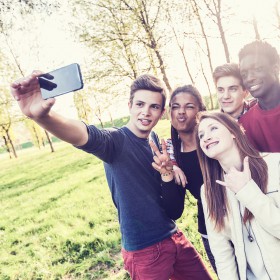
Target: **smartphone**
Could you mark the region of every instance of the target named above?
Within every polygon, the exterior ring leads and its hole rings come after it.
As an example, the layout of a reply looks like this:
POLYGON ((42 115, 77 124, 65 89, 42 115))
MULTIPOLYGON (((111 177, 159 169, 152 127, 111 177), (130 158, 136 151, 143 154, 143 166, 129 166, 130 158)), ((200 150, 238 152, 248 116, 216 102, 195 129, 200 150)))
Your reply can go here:
POLYGON ((79 64, 75 63, 68 65, 50 72, 40 75, 38 78, 43 99, 46 99, 61 95, 66 93, 75 91, 79 90, 83 88, 83 82, 79 64))

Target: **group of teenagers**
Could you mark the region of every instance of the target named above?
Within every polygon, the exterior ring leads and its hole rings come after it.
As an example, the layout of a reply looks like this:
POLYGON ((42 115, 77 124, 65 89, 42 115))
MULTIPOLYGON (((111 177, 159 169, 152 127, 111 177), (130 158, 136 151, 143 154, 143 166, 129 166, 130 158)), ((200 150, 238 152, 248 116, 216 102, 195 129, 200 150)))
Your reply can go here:
POLYGON ((42 100, 38 78, 40 71, 35 71, 29 76, 11 83, 11 93, 17 101, 22 112, 52 134, 84 151, 92 154, 103 161, 107 180, 111 193, 113 202, 117 209, 120 226, 124 266, 134 280, 204 280, 212 278, 200 255, 192 244, 174 222, 184 212, 186 189, 197 199, 198 232, 201 236, 205 250, 213 269, 220 280, 280 280, 280 109, 279 56, 275 48, 265 41, 255 41, 244 46, 239 53, 239 64, 229 63, 216 67, 213 74, 220 110, 207 112, 199 92, 192 84, 176 88, 172 93, 169 102, 169 107, 171 126, 171 139, 158 141, 156 134, 152 130, 165 112, 166 90, 163 81, 149 74, 142 75, 135 79, 130 88, 129 108, 130 118, 127 124, 120 128, 100 129, 93 125, 88 125, 81 121, 66 118, 52 110, 55 99, 42 100))

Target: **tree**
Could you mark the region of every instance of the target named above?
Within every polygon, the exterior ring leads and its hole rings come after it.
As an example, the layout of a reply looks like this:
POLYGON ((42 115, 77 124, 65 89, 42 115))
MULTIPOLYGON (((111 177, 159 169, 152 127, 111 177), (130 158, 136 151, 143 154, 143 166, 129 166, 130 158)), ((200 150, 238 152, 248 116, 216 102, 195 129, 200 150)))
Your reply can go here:
POLYGON ((43 131, 41 127, 35 123, 35 122, 28 118, 24 118, 24 122, 26 127, 27 127, 30 132, 31 138, 32 136, 32 141, 36 147, 37 146, 40 150, 43 145, 44 147, 44 140, 45 142, 44 136, 42 132, 43 131))
MULTIPOLYGON (((217 27, 219 32, 219 35, 221 39, 225 55, 226 61, 226 62, 230 63, 230 56, 228 44, 226 39, 224 27, 223 22, 223 16, 224 10, 222 7, 222 0, 212 0, 214 1, 206 0, 201 1, 203 2, 208 12, 208 16, 217 27)), ((227 10, 227 16, 229 13, 229 7, 225 7, 226 12, 227 10)), ((193 1, 197 4, 195 5, 198 6, 196 0, 193 1)))
POLYGON ((187 31, 191 25, 192 19, 191 13, 189 11, 189 2, 183 2, 178 4, 180 5, 175 5, 174 1, 172 4, 174 4, 176 8, 174 10, 168 6, 165 7, 167 16, 168 23, 171 29, 171 33, 175 40, 175 42, 180 52, 183 59, 185 68, 188 75, 190 79, 192 84, 195 84, 195 79, 189 65, 189 55, 187 55, 186 44, 187 41, 186 38, 188 35, 186 36, 187 31))
POLYGON ((83 90, 75 93, 74 98, 75 107, 76 107, 79 119, 80 119, 86 123, 90 123, 92 122, 93 114, 92 109, 90 105, 89 98, 90 93, 89 90, 83 90))
POLYGON ((79 10, 75 9, 74 13, 80 20, 80 25, 79 29, 82 41, 92 49, 94 63, 99 65, 99 74, 95 69, 91 71, 92 76, 99 80, 105 76, 110 76, 122 83, 124 79, 130 78, 129 83, 142 73, 152 71, 156 76, 159 68, 168 89, 171 90, 170 83, 166 71, 166 64, 161 53, 161 44, 163 44, 162 33, 158 28, 160 24, 160 12, 161 0, 143 1, 136 0, 132 1, 117 0, 113 2, 108 0, 99 0, 94 3, 84 0, 78 2, 79 6, 79 10))
MULTIPOLYGON (((276 23, 277 21, 276 25, 275 25, 279 32, 280 30, 280 3, 277 1, 276 1, 273 8, 273 13, 276 19, 276 23)), ((280 37, 280 35, 277 36, 280 37)))
POLYGON ((12 104, 10 95, 4 90, 1 91, 0 100, 0 109, 1 107, 0 114, 0 133, 3 139, 6 146, 6 148, 10 155, 12 154, 15 158, 17 158, 17 154, 14 145, 12 135, 12 129, 11 110, 12 104))
MULTIPOLYGON (((12 6, 10 1, 2 0, 0 2, 0 34, 4 40, 6 49, 7 52, 12 59, 12 64, 10 64, 4 69, 0 69, 6 73, 2 75, 11 80, 16 76, 15 73, 18 72, 23 78, 26 74, 19 59, 19 55, 15 52, 16 48, 11 44, 10 35, 18 29, 24 29, 29 31, 28 29, 30 25, 27 27, 27 23, 24 19, 28 16, 33 16, 28 14, 33 12, 37 12, 44 13, 48 15, 52 13, 54 9, 59 8, 59 2, 55 1, 50 2, 43 0, 33 0, 29 1, 25 0, 20 0, 14 1, 12 6), (20 26, 15 26, 15 18, 22 17, 23 19, 20 26), (13 72, 13 75, 8 75, 7 71, 8 72, 13 72)), ((48 140, 53 153, 54 150, 47 131, 45 131, 48 140)), ((14 122, 11 114, 9 117, 10 123, 14 122)), ((12 127, 5 125, 6 129, 12 127)), ((9 140, 9 137, 6 138, 9 140)))
POLYGON ((120 0, 121 4, 130 12, 130 15, 138 26, 142 27, 142 32, 135 35, 139 42, 140 42, 153 51, 158 61, 159 68, 163 77, 163 81, 166 83, 167 89, 171 92, 172 90, 166 70, 166 63, 164 62, 164 58, 161 53, 162 40, 163 36, 161 35, 159 26, 160 24, 160 20, 164 18, 162 14, 160 13, 163 0, 156 0, 152 1, 144 0, 135 0, 131 1, 125 0, 120 0))
POLYGON ((255 16, 253 16, 253 20, 252 20, 255 33, 255 38, 256 40, 260 40, 261 39, 258 27, 258 24, 255 16))

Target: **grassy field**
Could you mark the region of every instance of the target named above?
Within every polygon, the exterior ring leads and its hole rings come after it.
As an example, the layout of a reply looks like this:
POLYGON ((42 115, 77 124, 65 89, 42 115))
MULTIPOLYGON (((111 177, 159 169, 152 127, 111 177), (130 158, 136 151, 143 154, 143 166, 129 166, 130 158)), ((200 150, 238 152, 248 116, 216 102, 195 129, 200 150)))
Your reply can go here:
MULTIPOLYGON (((55 153, 51 153, 47 147, 42 150, 31 148, 19 152, 19 158, 10 160, 7 154, 1 155, 0 162, 0 279, 33 279, 62 279, 66 280, 79 279, 130 279, 122 268, 122 260, 120 254, 120 236, 116 211, 112 203, 108 187, 105 179, 102 162, 94 157, 76 149, 65 143, 55 143, 55 153)), ((197 229, 195 200, 188 196, 185 212, 178 222, 179 226, 194 244, 209 266, 197 229)), ((159 123, 156 130, 161 137, 169 136, 169 120, 164 120, 159 123)))

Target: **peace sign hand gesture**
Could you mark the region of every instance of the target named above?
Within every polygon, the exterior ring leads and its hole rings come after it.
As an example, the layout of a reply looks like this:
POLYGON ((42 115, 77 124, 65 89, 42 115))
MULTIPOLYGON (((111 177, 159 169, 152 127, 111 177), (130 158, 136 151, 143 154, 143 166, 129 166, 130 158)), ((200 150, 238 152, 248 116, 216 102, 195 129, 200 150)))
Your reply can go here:
POLYGON ((153 157, 154 161, 152 164, 152 165, 154 168, 156 170, 161 174, 163 182, 164 181, 171 181, 173 178, 173 174, 172 169, 173 171, 173 165, 167 152, 166 144, 164 140, 162 138, 161 142, 162 148, 162 152, 160 152, 158 148, 153 141, 151 141, 149 142, 150 146, 156 155, 153 157))
POLYGON ((243 171, 239 171, 234 167, 230 168, 229 172, 228 173, 224 175, 224 181, 216 180, 217 183, 228 188, 235 193, 236 193, 242 189, 251 179, 251 172, 249 166, 249 162, 248 157, 244 157, 244 167, 243 171))

